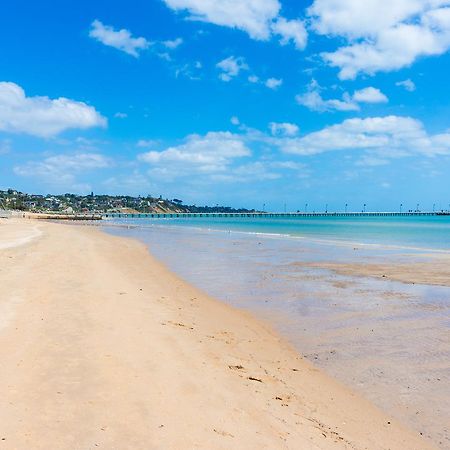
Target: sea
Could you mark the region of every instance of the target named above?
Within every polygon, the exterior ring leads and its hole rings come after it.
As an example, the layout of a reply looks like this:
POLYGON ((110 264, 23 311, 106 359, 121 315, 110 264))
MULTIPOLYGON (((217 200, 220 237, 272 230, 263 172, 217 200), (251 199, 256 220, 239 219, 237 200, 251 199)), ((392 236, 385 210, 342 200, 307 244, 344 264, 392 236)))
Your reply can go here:
POLYGON ((102 225, 106 231, 115 235, 132 237, 146 243, 152 254, 183 278, 219 300, 248 311, 269 324, 293 344, 301 354, 330 375, 361 394, 392 416, 414 429, 442 449, 450 449, 450 287, 409 282, 392 281, 388 276, 343 275, 326 264, 378 264, 403 265, 428 264, 431 271, 435 261, 450 265, 450 216, 267 217, 258 217, 214 217, 131 219, 107 219, 102 225))

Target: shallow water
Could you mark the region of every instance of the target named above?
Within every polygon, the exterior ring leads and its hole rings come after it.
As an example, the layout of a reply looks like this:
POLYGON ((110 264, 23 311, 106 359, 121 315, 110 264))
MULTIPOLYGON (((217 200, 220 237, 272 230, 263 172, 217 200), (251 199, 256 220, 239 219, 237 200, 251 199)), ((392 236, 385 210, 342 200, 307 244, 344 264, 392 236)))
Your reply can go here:
MULTIPOLYGON (((450 216, 397 216, 393 217, 375 216, 343 217, 338 216, 292 217, 212 217, 174 218, 137 219, 140 224, 155 225, 171 225, 216 230, 277 235, 286 235, 295 237, 322 240, 330 240, 334 242, 352 242, 386 246, 421 247, 450 251, 450 216)), ((133 222, 133 219, 129 220, 116 219, 115 222, 133 222)))
MULTIPOLYGON (((105 230, 115 234, 138 238, 149 246, 153 254, 184 278, 214 296, 235 306, 249 310, 270 323, 294 344, 302 354, 332 375, 358 391, 388 412, 430 438, 442 448, 450 448, 449 424, 450 420, 450 288, 394 282, 383 279, 344 276, 325 270, 309 267, 303 263, 327 261, 340 262, 402 262, 427 258, 426 253, 394 246, 372 245, 359 245, 342 240, 299 239, 265 234, 213 231, 191 226, 155 225, 138 219, 125 224, 122 220, 105 230)), ((418 243, 410 240, 415 247, 418 243)))

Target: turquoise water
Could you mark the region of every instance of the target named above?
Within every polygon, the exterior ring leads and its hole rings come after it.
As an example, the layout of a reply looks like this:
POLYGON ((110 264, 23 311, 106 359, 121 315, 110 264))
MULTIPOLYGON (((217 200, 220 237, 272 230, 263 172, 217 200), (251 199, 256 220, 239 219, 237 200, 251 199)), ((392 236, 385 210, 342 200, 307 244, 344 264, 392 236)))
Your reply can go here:
POLYGON ((115 219, 114 223, 136 224, 140 226, 150 225, 179 226, 237 232, 273 234, 307 238, 355 243, 404 246, 408 247, 437 249, 450 251, 450 216, 407 216, 405 217, 316 217, 242 218, 238 217, 226 218, 212 218, 208 217, 163 219, 115 219))

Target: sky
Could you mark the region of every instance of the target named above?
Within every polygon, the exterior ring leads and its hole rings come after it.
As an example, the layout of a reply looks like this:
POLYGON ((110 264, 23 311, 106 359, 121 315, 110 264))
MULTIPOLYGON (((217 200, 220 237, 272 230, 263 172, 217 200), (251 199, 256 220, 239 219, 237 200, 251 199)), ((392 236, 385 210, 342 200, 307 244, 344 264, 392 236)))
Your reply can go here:
POLYGON ((80 193, 146 195, 180 198, 187 204, 217 204, 271 210, 344 210, 378 210, 421 209, 450 209, 450 0, 129 0, 125 2, 114 0, 16 0, 3 6, 0 23, 0 189, 13 188, 30 193, 80 193))

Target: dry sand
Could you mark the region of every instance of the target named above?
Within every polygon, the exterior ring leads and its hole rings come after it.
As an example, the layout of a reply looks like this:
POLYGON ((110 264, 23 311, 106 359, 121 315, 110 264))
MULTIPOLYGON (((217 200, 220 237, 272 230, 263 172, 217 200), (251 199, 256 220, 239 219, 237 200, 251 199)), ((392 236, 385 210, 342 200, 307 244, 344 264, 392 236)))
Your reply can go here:
POLYGON ((29 222, 17 220, 11 221, 13 220, 0 219, 0 226, 5 225, 0 228, 0 250, 19 246, 28 243, 41 234, 39 227, 36 225, 31 225, 29 222), (14 226, 10 226, 13 222, 14 226))
POLYGON ((0 307, 7 312, 0 323, 0 449, 231 449, 398 449, 419 450, 431 448, 424 440, 312 366, 266 326, 245 313, 218 302, 181 280, 152 258, 145 246, 135 241, 109 236, 94 228, 18 220, 0 220, 0 307))

